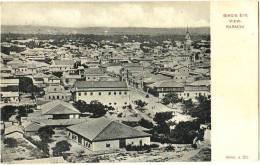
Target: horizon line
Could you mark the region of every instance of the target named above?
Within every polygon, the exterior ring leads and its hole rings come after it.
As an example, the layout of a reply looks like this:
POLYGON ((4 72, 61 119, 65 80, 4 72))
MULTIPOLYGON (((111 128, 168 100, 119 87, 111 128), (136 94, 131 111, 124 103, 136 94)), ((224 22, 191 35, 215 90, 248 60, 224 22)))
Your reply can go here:
MULTIPOLYGON (((137 26, 121 26, 123 27, 119 26, 91 26, 77 27, 73 27, 59 26, 43 25, 9 25, 1 24, 1 28, 3 26, 25 26, 40 27, 44 27, 61 28, 74 28, 78 29, 83 28, 149 28, 153 29, 160 28, 168 29, 175 28, 185 28, 186 30, 187 26, 186 24, 186 26, 170 27, 153 27, 137 26)), ((189 30, 191 28, 210 28, 210 26, 189 26, 189 30)))

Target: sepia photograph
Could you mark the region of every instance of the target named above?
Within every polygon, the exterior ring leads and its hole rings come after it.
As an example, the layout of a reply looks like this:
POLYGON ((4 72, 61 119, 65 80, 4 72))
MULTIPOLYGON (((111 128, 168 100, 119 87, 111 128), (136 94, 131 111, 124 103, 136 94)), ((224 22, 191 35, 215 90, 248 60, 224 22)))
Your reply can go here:
POLYGON ((1 2, 1 48, 0 69, 1 163, 94 163, 117 162, 184 162, 211 161, 211 46, 210 23, 210 3, 206 1, 173 1, 169 2, 1 2))

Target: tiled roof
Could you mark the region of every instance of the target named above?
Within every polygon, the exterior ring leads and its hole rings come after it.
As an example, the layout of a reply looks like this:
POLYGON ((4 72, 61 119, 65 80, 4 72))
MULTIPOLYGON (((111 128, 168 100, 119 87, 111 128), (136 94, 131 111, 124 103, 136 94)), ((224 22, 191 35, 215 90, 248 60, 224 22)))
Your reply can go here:
POLYGON ((15 132, 19 132, 23 134, 24 133, 21 127, 15 125, 11 125, 11 126, 5 128, 4 136, 5 135, 7 135, 15 132))
POLYGON ((120 81, 77 81, 74 86, 77 88, 127 88, 127 86, 126 82, 120 81))
POLYGON ((210 80, 199 80, 197 81, 192 82, 194 83, 192 83, 188 85, 195 86, 209 86, 210 84, 210 80))
POLYGON ((53 63, 54 61, 54 65, 74 65, 74 61, 72 60, 54 60, 53 63))
POLYGON ((24 128, 25 132, 37 132, 42 126, 39 124, 32 122, 34 123, 31 123, 27 126, 24 128))
POLYGON ((125 138, 129 138, 146 137, 150 136, 149 134, 139 131, 131 127, 125 125, 121 123, 104 118, 100 118, 98 119, 94 119, 91 121, 82 123, 68 127, 68 129, 92 141, 99 141, 112 140, 125 138))
POLYGON ((97 68, 88 68, 84 70, 85 74, 104 74, 104 73, 101 69, 97 68))
POLYGON ((165 81, 160 81, 152 84, 149 86, 158 87, 167 87, 171 88, 174 87, 183 87, 185 86, 181 83, 179 83, 173 80, 167 80, 165 81))
POLYGON ((42 112, 42 114, 46 115, 61 114, 80 114, 80 112, 69 103, 63 101, 57 100, 56 101, 52 101, 45 104, 41 106, 42 112))

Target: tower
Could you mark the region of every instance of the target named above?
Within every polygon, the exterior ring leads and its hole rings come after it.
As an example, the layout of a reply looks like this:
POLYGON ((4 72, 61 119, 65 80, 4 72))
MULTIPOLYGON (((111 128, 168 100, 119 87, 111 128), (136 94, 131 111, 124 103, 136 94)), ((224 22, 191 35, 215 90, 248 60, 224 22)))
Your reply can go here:
POLYGON ((188 25, 187 28, 185 38, 184 47, 185 51, 189 51, 191 48, 191 44, 192 42, 188 28, 188 25))

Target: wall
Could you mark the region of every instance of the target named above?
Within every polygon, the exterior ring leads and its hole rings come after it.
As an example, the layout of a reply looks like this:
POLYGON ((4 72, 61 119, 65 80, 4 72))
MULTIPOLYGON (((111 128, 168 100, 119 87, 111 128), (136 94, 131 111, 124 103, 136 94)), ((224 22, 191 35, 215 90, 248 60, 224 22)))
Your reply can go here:
POLYGON ((82 94, 80 96, 78 91, 77 93, 76 91, 76 101, 81 100, 82 100, 88 103, 93 100, 97 100, 106 105, 116 107, 120 107, 125 106, 129 104, 129 91, 94 91, 96 92, 92 92, 94 94, 92 95, 91 96, 91 92, 79 92, 82 94), (101 95, 99 95, 99 92, 101 92, 101 95), (111 95, 109 95, 109 92, 111 92, 111 95), (116 92, 116 95, 114 95, 114 92, 116 92), (118 93, 121 92, 121 95, 118 93), (127 94, 124 93, 127 92, 127 94))
POLYGON ((97 142, 93 142, 93 145, 92 150, 95 151, 104 150, 115 149, 119 149, 119 140, 111 140, 109 141, 103 141, 97 142), (111 147, 106 147, 107 144, 111 145, 109 146, 111 147))
POLYGON ((130 139, 126 139, 126 145, 134 145, 139 146, 140 144, 140 140, 142 140, 142 145, 147 144, 145 145, 150 145, 150 137, 143 137, 141 138, 136 138, 130 139))

